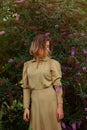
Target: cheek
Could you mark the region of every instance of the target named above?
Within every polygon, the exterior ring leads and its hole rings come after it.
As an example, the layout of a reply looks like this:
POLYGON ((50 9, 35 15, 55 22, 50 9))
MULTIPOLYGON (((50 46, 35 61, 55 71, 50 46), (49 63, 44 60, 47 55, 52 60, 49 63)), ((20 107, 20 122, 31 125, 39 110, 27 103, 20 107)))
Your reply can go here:
POLYGON ((40 51, 39 52, 39 56, 43 57, 44 56, 46 55, 46 52, 42 50, 40 51))
POLYGON ((41 57, 43 55, 43 51, 41 50, 39 50, 38 53, 41 57))

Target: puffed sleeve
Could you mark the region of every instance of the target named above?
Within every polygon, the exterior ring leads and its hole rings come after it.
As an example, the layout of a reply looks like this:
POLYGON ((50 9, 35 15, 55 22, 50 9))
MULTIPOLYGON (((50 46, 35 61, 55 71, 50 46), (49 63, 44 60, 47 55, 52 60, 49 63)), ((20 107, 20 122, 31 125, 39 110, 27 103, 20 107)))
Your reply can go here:
POLYGON ((30 92, 28 78, 27 71, 27 67, 28 65, 26 61, 24 64, 22 77, 23 83, 23 102, 24 108, 29 108, 30 102, 30 92))
POLYGON ((57 98, 58 103, 63 103, 63 92, 61 80, 62 77, 61 66, 59 62, 55 60, 53 60, 51 64, 51 69, 52 79, 52 83, 54 87, 56 92, 57 98))

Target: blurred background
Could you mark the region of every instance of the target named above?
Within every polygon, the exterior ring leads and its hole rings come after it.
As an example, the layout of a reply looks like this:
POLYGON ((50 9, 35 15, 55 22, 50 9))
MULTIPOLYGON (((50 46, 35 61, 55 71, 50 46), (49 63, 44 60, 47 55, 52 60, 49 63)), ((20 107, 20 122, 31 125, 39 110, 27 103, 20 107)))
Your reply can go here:
POLYGON ((36 34, 43 33, 48 36, 52 37, 53 52, 52 57, 60 62, 62 67, 62 74, 63 76, 62 81, 64 93, 64 112, 65 116, 62 122, 62 130, 87 130, 87 0, 47 0, 49 1, 43 0, 0 0, 0 130, 28 130, 29 126, 29 123, 24 122, 22 118, 23 114, 22 89, 23 91, 22 78, 22 71, 24 62, 28 60, 32 59, 32 57, 29 53, 29 48, 33 38, 36 34))

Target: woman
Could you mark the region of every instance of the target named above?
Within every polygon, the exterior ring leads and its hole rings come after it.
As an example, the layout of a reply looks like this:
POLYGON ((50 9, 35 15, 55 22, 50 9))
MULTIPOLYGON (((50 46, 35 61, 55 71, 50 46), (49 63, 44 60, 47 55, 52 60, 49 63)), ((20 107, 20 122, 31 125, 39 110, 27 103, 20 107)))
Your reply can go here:
POLYGON ((36 36, 31 45, 30 50, 30 55, 31 53, 33 55, 33 59, 24 63, 23 74, 23 81, 24 85, 23 94, 24 112, 23 119, 26 121, 30 121, 30 129, 33 130, 61 130, 61 120, 63 117, 63 99, 62 95, 63 95, 61 80, 62 75, 61 72, 61 67, 59 62, 55 60, 50 58, 51 46, 50 38, 44 35, 44 34, 40 34, 36 36), (30 97, 31 99, 31 107, 29 107, 30 105, 30 97))

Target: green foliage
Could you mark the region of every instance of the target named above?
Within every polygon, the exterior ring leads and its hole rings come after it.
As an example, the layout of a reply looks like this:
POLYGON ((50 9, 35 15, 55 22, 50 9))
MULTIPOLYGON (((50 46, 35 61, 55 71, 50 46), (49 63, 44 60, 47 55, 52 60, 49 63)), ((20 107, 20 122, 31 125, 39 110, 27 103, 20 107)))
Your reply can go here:
POLYGON ((39 2, 34 2, 27 0, 22 3, 18 3, 14 1, 8 0, 4 0, 1 2, 0 9, 1 14, 0 19, 0 28, 1 26, 0 32, 5 31, 0 34, 0 50, 1 54, 0 57, 1 61, 0 68, 0 102, 2 109, 6 110, 2 117, 2 123, 3 127, 9 126, 9 130, 13 129, 12 126, 14 126, 16 119, 16 121, 20 120, 19 124, 15 125, 14 130, 19 126, 26 129, 24 124, 22 120, 22 112, 23 108, 18 104, 22 103, 22 88, 20 82, 22 78, 22 70, 24 62, 31 59, 33 57, 29 53, 29 48, 33 38, 36 34, 40 33, 44 33, 52 38, 53 50, 52 57, 59 61, 62 66, 63 77, 62 81, 64 90, 64 110, 65 116, 63 120, 66 124, 71 124, 79 121, 84 119, 86 115, 84 108, 87 107, 87 50, 87 13, 86 15, 87 7, 87 2, 83 0, 68 1, 70 0, 62 1, 58 0, 54 2, 54 1, 39 2), (7 116, 9 120, 7 122, 7 116), (14 104, 15 100, 17 102, 14 104), (2 107, 4 104, 4 108, 2 107))
POLYGON ((3 125, 2 129, 9 130, 13 130, 11 129, 18 130, 23 129, 27 130, 29 126, 29 124, 24 122, 22 118, 23 112, 23 106, 21 102, 17 102, 15 99, 13 102, 13 104, 14 105, 10 106, 5 102, 4 101, 1 108, 2 116, 2 127, 3 125), (21 124, 23 125, 20 125, 21 124))

